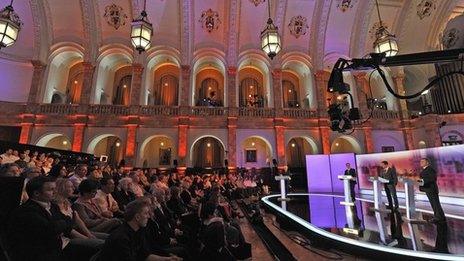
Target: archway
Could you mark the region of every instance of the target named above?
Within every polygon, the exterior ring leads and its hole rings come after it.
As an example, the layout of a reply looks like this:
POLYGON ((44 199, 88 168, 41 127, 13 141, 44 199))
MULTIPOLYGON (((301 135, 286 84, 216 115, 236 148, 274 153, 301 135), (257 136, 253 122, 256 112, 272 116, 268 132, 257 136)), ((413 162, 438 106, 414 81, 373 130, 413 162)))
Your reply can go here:
POLYGON ((123 158, 123 143, 120 138, 114 135, 110 134, 106 134, 95 137, 90 143, 88 147, 87 152, 93 154, 98 157, 103 156, 108 156, 108 164, 115 166, 119 164, 119 163, 123 158))
POLYGON ((218 139, 214 137, 204 137, 199 139, 194 143, 191 151, 192 153, 192 163, 193 167, 206 168, 218 168, 223 167, 224 157, 224 147, 218 139))
POLYGON ((211 67, 207 67, 199 72, 196 76, 195 99, 195 106, 202 106, 215 107, 224 105, 224 77, 219 70, 211 67))
POLYGON ((316 154, 317 152, 315 145, 313 141, 307 138, 301 137, 293 137, 288 143, 286 148, 286 152, 287 166, 290 168, 306 168, 306 155, 312 154, 316 154))
POLYGON ((331 152, 332 154, 341 153, 358 153, 356 154, 362 153, 362 151, 361 147, 356 139, 350 136, 340 136, 333 141, 331 147, 331 152))
POLYGON ((51 102, 49 103, 56 104, 62 104, 66 101, 63 99, 63 95, 59 93, 55 93, 52 95, 51 102))
POLYGON ((154 72, 154 80, 152 88, 147 97, 147 103, 149 104, 169 106, 178 106, 178 100, 179 90, 178 92, 179 84, 179 69, 176 65, 170 64, 164 64, 157 68, 154 72), (151 103, 149 99, 152 99, 151 103))
POLYGON ((263 84, 264 78, 262 73, 258 70, 252 67, 246 67, 239 71, 239 79, 240 83, 239 88, 239 107, 265 107, 267 104, 265 97, 265 93, 263 84))
MULTIPOLYGON (((115 91, 113 95, 113 104, 116 105, 124 105, 126 106, 130 104, 131 88, 132 75, 128 74, 125 74, 124 76, 120 78, 115 80, 115 91)), ((119 70, 116 74, 117 76, 118 74, 119 70)))
POLYGON ((176 158, 177 153, 174 142, 173 143, 172 139, 166 136, 159 136, 155 135, 146 139, 142 144, 140 151, 141 151, 140 156, 141 154, 140 160, 142 167, 147 168, 167 168, 172 166, 173 162, 176 158))
POLYGON ((68 137, 62 134, 47 134, 39 139, 36 144, 38 146, 46 147, 55 149, 64 150, 71 150, 72 144, 71 146, 71 142, 68 137))
POLYGON ((259 136, 252 136, 243 140, 240 147, 241 149, 239 153, 240 156, 238 164, 243 167, 248 168, 260 168, 269 167, 273 157, 273 153, 272 148, 270 144, 266 139, 259 136))

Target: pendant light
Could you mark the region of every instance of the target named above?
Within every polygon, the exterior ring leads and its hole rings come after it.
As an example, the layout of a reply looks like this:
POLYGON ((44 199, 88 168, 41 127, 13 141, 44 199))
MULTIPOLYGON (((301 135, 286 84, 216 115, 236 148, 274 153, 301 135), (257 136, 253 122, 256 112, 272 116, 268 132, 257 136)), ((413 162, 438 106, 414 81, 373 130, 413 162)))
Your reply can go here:
POLYGON ((144 0, 144 8, 139 17, 132 21, 131 30, 131 40, 134 47, 139 53, 146 51, 150 47, 151 43, 151 38, 153 34, 153 29, 152 25, 148 20, 146 10, 146 0, 144 0))
POLYGON ((268 17, 267 24, 265 28, 261 33, 261 47, 264 52, 265 52, 270 59, 273 59, 281 49, 281 43, 280 36, 278 32, 278 27, 273 24, 273 20, 271 18, 270 4, 270 0, 268 0, 268 17))

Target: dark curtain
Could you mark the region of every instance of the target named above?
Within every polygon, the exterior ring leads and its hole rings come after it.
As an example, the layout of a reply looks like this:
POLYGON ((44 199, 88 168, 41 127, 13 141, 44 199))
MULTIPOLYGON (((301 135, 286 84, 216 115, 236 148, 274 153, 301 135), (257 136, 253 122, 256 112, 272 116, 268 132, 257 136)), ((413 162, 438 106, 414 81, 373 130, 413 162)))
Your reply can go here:
POLYGON ((78 74, 71 78, 69 82, 68 81, 67 96, 67 103, 78 104, 80 101, 80 97, 82 88, 83 78, 83 73, 78 73, 78 74))
POLYGON ((239 99, 240 105, 240 107, 264 107, 264 96, 263 92, 262 87, 258 82, 256 79, 250 78, 246 78, 241 81, 240 86, 239 93, 240 101, 239 99))
POLYGON ((220 107, 223 104, 222 99, 223 94, 219 85, 218 81, 212 78, 205 78, 201 83, 197 99, 197 101, 196 105, 199 106, 208 106, 208 104, 204 101, 209 98, 212 102, 218 104, 220 107))
POLYGON ((173 75, 163 75, 160 80, 155 86, 154 96, 155 98, 155 105, 174 106, 178 106, 178 82, 179 82, 178 78, 173 75))
POLYGON ((194 167, 200 167, 202 168, 211 167, 213 168, 222 167, 223 159, 223 150, 222 146, 219 141, 213 138, 204 138, 200 140, 195 144, 194 153, 194 167), (211 145, 208 147, 208 143, 211 145))
POLYGON ((127 75, 122 78, 121 79, 116 87, 116 90, 113 102, 114 105, 125 105, 125 106, 129 105, 130 101, 130 97, 131 83, 132 77, 131 75, 127 75))
POLYGON ((296 105, 298 102, 298 94, 297 89, 292 82, 283 80, 285 81, 282 82, 283 94, 283 101, 284 107, 297 107, 296 105))
POLYGON ((289 168, 290 167, 305 167, 305 156, 308 152, 309 155, 309 151, 305 152, 305 147, 304 149, 305 144, 305 140, 301 138, 297 138, 299 139, 291 139, 288 146, 288 151, 287 155, 289 156, 288 161, 289 168), (292 146, 292 144, 295 144, 295 147, 292 146))

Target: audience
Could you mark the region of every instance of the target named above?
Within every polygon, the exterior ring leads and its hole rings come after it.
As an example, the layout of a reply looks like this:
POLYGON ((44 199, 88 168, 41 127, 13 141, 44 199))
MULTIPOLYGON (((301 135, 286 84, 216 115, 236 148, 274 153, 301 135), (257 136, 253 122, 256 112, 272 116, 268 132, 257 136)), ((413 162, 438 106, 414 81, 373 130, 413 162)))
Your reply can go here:
POLYGON ((239 225, 238 218, 242 217, 231 204, 232 200, 240 195, 237 191, 242 177, 234 174, 222 175, 215 173, 209 175, 174 173, 166 172, 162 174, 155 170, 130 169, 123 166, 114 168, 109 165, 84 162, 73 164, 61 160, 59 155, 26 150, 22 153, 9 149, 1 156, 0 177, 20 176, 24 178, 24 189, 20 206, 11 213, 8 224, 7 239, 8 253, 13 260, 90 260, 131 260, 227 260, 246 259, 251 257, 251 248, 245 241, 239 225))

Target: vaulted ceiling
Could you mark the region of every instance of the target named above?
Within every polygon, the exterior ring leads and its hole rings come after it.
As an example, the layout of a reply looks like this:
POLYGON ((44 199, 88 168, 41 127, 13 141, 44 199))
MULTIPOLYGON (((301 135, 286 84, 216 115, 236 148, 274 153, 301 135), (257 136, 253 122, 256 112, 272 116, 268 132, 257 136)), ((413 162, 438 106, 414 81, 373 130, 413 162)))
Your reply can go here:
MULTIPOLYGON (((372 28, 378 21, 375 5, 373 0, 188 0, 146 0, 148 18, 154 24, 153 48, 160 46, 168 46, 178 51, 184 64, 190 64, 196 52, 205 48, 214 48, 225 56, 228 64, 235 66, 241 54, 249 52, 259 52, 260 46, 259 36, 266 23, 268 10, 268 1, 271 5, 271 15, 282 36, 283 51, 277 58, 294 52, 306 55, 315 68, 330 67, 339 56, 360 57, 372 51, 372 28), (215 22, 217 26, 209 32, 202 21, 202 14, 209 9, 217 14, 215 22), (300 33, 295 34, 296 27, 291 26, 296 22, 301 24, 300 33), (344 1, 349 4, 343 8, 344 1)), ((48 56, 55 46, 71 43, 81 47, 87 60, 94 61, 102 47, 111 43, 131 47, 129 36, 131 20, 142 11, 144 0, 16 0, 13 5, 23 23, 18 42, 13 46, 0 50, 0 57, 19 61, 40 60, 47 61, 48 56), (114 4, 119 12, 119 20, 111 20, 110 6, 114 4)), ((381 16, 388 29, 399 37, 400 53, 407 53, 437 49, 439 45, 439 36, 449 19, 461 14, 464 10, 464 0, 379 0, 381 16), (435 5, 428 15, 422 16, 420 6, 425 1, 432 1, 435 5)), ((0 0, 0 6, 6 6, 10 0, 0 0)))

